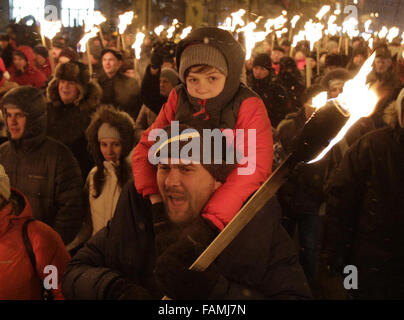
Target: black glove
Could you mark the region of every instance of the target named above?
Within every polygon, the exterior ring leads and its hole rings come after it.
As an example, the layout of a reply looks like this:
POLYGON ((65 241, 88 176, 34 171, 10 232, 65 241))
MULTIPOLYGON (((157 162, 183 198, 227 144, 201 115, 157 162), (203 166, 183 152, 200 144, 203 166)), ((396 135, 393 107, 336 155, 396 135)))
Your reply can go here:
POLYGON ((129 279, 120 278, 113 282, 108 288, 107 294, 105 298, 108 300, 148 300, 153 299, 152 295, 146 289, 139 285, 134 284, 129 279))
POLYGON ((171 298, 176 299, 206 299, 209 295, 212 289, 218 280, 220 275, 213 265, 203 272, 190 271, 188 269, 204 250, 214 239, 219 231, 216 227, 210 224, 210 222, 200 217, 199 217, 182 229, 180 237, 176 242, 168 247, 159 257, 156 264, 155 273, 156 281, 161 288, 161 290, 171 298))
POLYGON ((158 258, 154 272, 156 282, 162 292, 172 299, 180 300, 191 299, 207 299, 211 293, 221 276, 214 262, 209 268, 202 272, 188 270, 191 265, 202 250, 201 247, 190 241, 184 239, 172 245, 158 258))
POLYGON ((172 244, 179 239, 180 234, 181 230, 170 221, 165 211, 165 208, 163 202, 159 202, 152 205, 151 208, 153 219, 153 223, 155 238, 155 248, 157 257, 164 251, 172 244))

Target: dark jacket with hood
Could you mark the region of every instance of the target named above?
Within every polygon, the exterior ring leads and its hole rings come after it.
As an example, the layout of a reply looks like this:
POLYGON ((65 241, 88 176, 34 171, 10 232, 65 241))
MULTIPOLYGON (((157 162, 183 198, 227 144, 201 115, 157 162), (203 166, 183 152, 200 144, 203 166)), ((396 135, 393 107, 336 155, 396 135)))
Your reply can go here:
MULTIPOLYGON (((273 153, 271 125, 263 102, 252 90, 240 83, 240 77, 244 63, 245 53, 240 45, 229 32, 224 32, 220 29, 207 27, 194 30, 189 36, 178 44, 176 61, 179 70, 183 50, 191 43, 202 43, 207 40, 210 45, 216 47, 225 57, 228 67, 228 73, 223 91, 216 97, 205 100, 195 98, 189 95, 184 84, 178 85, 170 94, 166 104, 164 105, 152 126, 144 132, 140 141, 134 150, 132 160, 136 189, 144 196, 158 193, 156 178, 156 168, 148 162, 148 151, 154 142, 148 140, 148 135, 151 130, 157 128, 163 128, 175 120, 185 124, 190 123, 196 119, 200 121, 209 121, 211 127, 223 129, 232 129, 235 137, 235 129, 254 129, 256 133, 256 156, 254 160, 248 159, 249 164, 257 164, 254 173, 247 175, 238 175, 238 168, 248 166, 238 164, 226 181, 215 193, 205 207, 202 216, 210 220, 221 230, 235 215, 249 196, 258 189, 271 173, 273 153), (230 200, 224 203, 223 199, 230 200)), ((243 155, 248 148, 247 133, 244 133, 244 143, 239 141, 239 146, 243 145, 243 155)))
POLYGON ((144 76, 142 81, 141 88, 141 95, 142 103, 144 104, 151 110, 156 114, 158 114, 162 108, 163 104, 167 102, 167 97, 160 94, 160 78, 161 68, 156 75, 151 74, 150 67, 151 69, 151 65, 148 65, 144 76))
MULTIPOLYGON (((161 299, 163 295, 154 281, 153 272, 156 260, 154 228, 150 206, 136 191, 132 182, 129 182, 122 191, 114 217, 106 227, 98 232, 75 256, 70 263, 64 277, 62 288, 64 296, 68 299, 117 299, 124 296, 127 290, 134 292, 131 299, 161 299)), ((214 262, 223 276, 206 299, 307 299, 312 297, 300 265, 292 242, 279 223, 280 217, 279 204, 272 198, 214 262)))
POLYGON ((270 119, 272 126, 276 128, 280 121, 284 118, 286 114, 292 111, 292 110, 288 104, 288 95, 286 90, 281 83, 275 82, 275 78, 271 72, 268 76, 262 79, 256 79, 253 74, 247 80, 250 87, 260 96, 264 103, 270 119))
POLYGON ((141 107, 142 102, 141 101, 139 84, 134 78, 130 78, 123 74, 118 71, 113 78, 109 78, 103 70, 100 75, 97 79, 99 84, 103 90, 101 102, 104 104, 112 104, 117 108, 128 113, 133 119, 135 121, 137 117, 141 107))
POLYGON ((55 78, 49 83, 47 90, 47 98, 48 102, 47 109, 48 114, 47 121, 47 135, 65 144, 72 151, 80 166, 83 180, 85 180, 89 172, 94 165, 92 158, 87 149, 87 141, 85 136, 85 132, 91 120, 91 115, 96 110, 100 103, 102 91, 96 81, 90 80, 88 71, 84 65, 76 62, 70 62, 58 66, 55 74, 55 78), (79 89, 79 97, 71 104, 65 105, 60 98, 58 88, 59 82, 61 79, 74 81, 79 89))
POLYGON ((14 104, 27 114, 26 126, 22 137, 17 140, 11 139, 8 131, 10 141, 3 143, 0 147, 0 162, 4 167, 10 179, 11 186, 20 190, 28 199, 31 205, 34 217, 55 229, 61 236, 65 244, 69 243, 74 237, 80 228, 83 217, 82 202, 82 192, 83 182, 79 167, 70 150, 63 144, 51 138, 46 136, 46 102, 41 93, 34 88, 27 86, 12 89, 4 98, 3 105, 14 104))
POLYGON ((386 109, 386 113, 396 114, 384 119, 389 119, 389 127, 378 129, 364 136, 349 149, 335 172, 328 182, 326 190, 328 194, 327 205, 326 237, 324 247, 328 262, 333 268, 340 272, 345 265, 353 265, 357 267, 359 276, 359 290, 354 291, 355 296, 366 299, 404 299, 404 277, 403 273, 404 263, 404 189, 403 185, 404 173, 404 128, 397 123, 397 109, 402 108, 403 90, 398 99, 386 109))

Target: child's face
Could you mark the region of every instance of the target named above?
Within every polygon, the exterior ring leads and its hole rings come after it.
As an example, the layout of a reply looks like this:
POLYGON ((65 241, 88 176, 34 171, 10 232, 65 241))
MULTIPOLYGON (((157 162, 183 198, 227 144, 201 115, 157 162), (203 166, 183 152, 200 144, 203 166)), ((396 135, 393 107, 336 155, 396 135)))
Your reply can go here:
POLYGON ((189 73, 186 79, 187 90, 191 96, 200 99, 208 99, 213 98, 217 96, 222 92, 225 85, 226 77, 225 75, 221 73, 218 69, 212 68, 202 73, 197 73, 198 67, 194 67, 196 68, 191 68, 189 73))

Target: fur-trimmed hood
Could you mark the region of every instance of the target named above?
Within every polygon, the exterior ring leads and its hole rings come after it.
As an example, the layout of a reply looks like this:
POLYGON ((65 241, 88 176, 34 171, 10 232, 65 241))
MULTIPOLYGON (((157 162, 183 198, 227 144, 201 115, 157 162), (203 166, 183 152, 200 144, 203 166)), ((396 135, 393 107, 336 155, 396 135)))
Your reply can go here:
POLYGON ((385 109, 383 117, 384 122, 389 126, 394 128, 399 127, 404 128, 403 117, 404 110, 403 106, 404 100, 404 87, 400 92, 396 100, 390 103, 390 105, 385 109))
MULTIPOLYGON (((100 103, 102 95, 102 90, 96 80, 90 80, 86 86, 84 92, 81 96, 81 99, 78 100, 76 104, 80 109, 80 111, 94 112, 100 103)), ((47 100, 55 107, 59 107, 63 105, 63 103, 60 98, 58 90, 58 86, 60 79, 54 78, 49 84, 47 88, 47 100)))
POLYGON ((129 114, 125 112, 116 110, 114 107, 107 105, 103 105, 93 114, 91 122, 86 131, 86 135, 88 143, 88 148, 96 164, 99 165, 104 161, 100 148, 98 140, 98 130, 103 123, 107 123, 111 126, 117 129, 121 138, 122 151, 121 154, 121 160, 128 156, 134 146, 135 142, 134 128, 135 124, 133 120, 129 114))

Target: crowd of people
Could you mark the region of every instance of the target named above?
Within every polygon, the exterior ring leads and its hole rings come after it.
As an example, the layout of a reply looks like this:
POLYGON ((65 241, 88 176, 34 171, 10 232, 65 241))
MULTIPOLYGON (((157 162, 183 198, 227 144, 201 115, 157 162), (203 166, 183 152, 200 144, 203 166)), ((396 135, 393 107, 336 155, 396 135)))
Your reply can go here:
POLYGON ((401 57, 386 43, 374 43, 375 60, 367 81, 377 93, 379 99, 373 115, 359 120, 323 159, 315 163, 298 163, 276 194, 205 271, 187 269, 233 218, 250 197, 296 147, 296 139, 315 110, 312 99, 325 90, 329 99, 336 98, 343 90, 345 82, 354 77, 372 52, 362 38, 353 39, 351 47, 342 54, 336 38, 325 39, 321 52, 312 53, 305 40, 292 49, 287 39, 267 40, 246 60, 243 45, 230 32, 214 27, 202 27, 194 30, 177 44, 160 38, 144 41, 141 63, 135 64, 131 53, 120 49, 115 40, 91 39, 91 54, 81 55, 63 34, 55 38, 51 50, 41 44, 21 41, 11 27, 0 38, 0 100, 1 104, 0 191, 0 299, 161 299, 164 295, 177 299, 404 299, 403 253, 404 189, 401 184, 404 177, 404 75, 401 57), (220 129, 223 150, 243 155, 238 163, 224 157, 216 159, 205 142, 206 129, 220 129), (356 266, 359 276, 358 289, 344 289, 344 268, 348 265, 356 266), (50 291, 43 287, 46 265, 54 265, 58 271, 57 282, 50 291), (180 152, 188 140, 199 141, 200 150, 180 152), (195 161, 195 153, 212 157, 209 163, 195 161), (160 130, 169 133, 160 139, 150 139, 160 130), (230 129, 234 134, 230 143, 224 129, 230 129), (255 140, 249 140, 248 131, 255 130, 255 140), (248 174, 239 174, 252 166, 254 170, 248 174), (171 125, 179 122, 178 133, 171 125))

